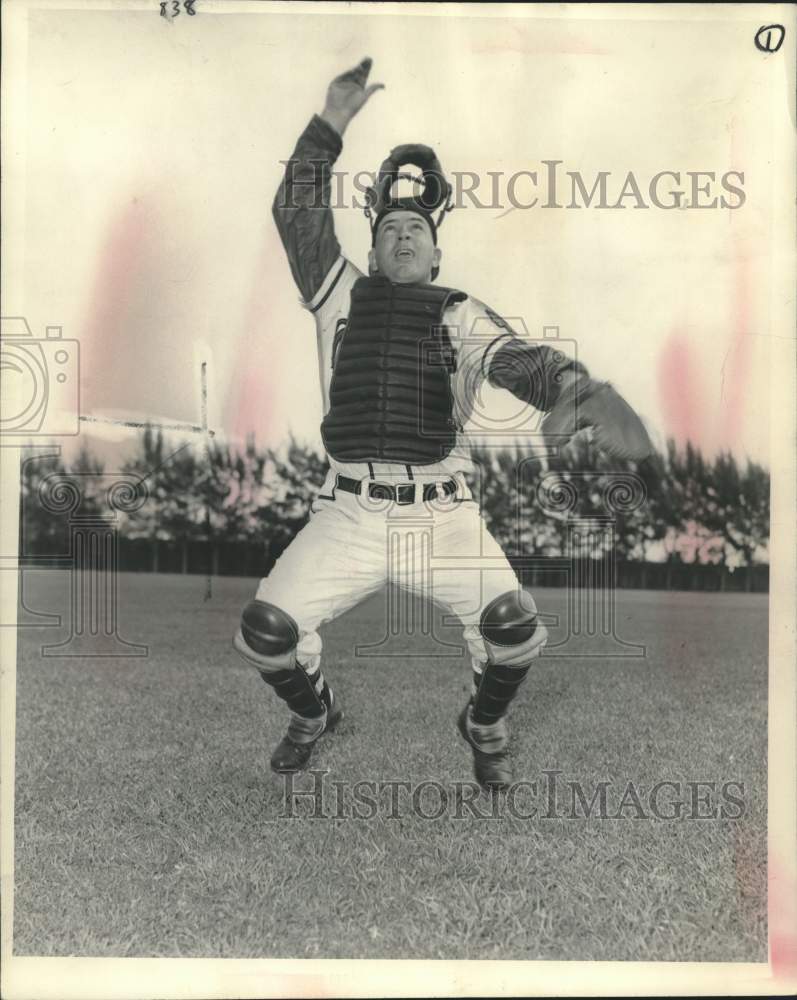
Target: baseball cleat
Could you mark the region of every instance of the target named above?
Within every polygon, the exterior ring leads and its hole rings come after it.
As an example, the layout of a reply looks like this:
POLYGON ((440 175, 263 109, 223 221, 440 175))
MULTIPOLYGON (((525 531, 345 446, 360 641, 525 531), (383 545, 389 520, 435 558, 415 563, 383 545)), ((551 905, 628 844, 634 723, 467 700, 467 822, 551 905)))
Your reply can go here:
POLYGON ((307 719, 297 715, 292 716, 287 732, 273 752, 270 763, 272 770, 277 773, 288 773, 301 771, 308 765, 314 748, 321 736, 328 732, 333 731, 344 715, 343 710, 338 706, 333 694, 331 707, 328 711, 325 722, 321 723, 317 733, 308 739, 308 727, 312 732, 312 726, 321 722, 317 719, 307 719))
POLYGON ((471 748, 473 756, 474 775, 480 786, 487 791, 494 792, 505 790, 511 783, 513 775, 508 753, 506 749, 491 753, 486 753, 474 740, 468 728, 468 717, 471 706, 470 701, 462 711, 458 719, 458 729, 463 738, 471 748))

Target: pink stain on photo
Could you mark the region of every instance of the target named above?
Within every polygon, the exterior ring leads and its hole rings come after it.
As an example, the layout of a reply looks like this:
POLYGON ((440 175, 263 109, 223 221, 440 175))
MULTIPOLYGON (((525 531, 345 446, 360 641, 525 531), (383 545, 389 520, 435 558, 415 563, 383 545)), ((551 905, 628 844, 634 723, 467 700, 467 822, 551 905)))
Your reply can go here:
MULTIPOLYGON (((658 369, 659 391, 667 434, 671 434, 681 444, 688 440, 706 452, 715 447, 732 450, 737 448, 744 432, 747 397, 751 383, 754 294, 751 272, 755 249, 736 227, 741 223, 731 212, 729 217, 732 264, 728 337, 724 345, 720 341, 716 357, 716 366, 698 362, 688 334, 673 329, 663 348, 658 369), (716 412, 710 415, 705 410, 705 387, 718 376, 720 399, 716 412)), ((739 122, 734 115, 728 126, 730 137, 730 160, 733 170, 744 173, 739 151, 742 144, 739 122)))
POLYGON ((797 975, 797 885, 787 869, 779 863, 774 854, 770 849, 768 883, 768 910, 770 961, 773 974, 777 979, 795 979, 797 975))
MULTIPOLYGON (((729 342, 722 362, 721 375, 720 425, 718 429, 719 445, 730 450, 738 444, 744 425, 747 394, 751 385, 752 349, 753 341, 754 289, 751 277, 751 266, 757 250, 739 230, 740 219, 732 214, 729 219, 734 260, 732 308, 729 327, 729 342)), ((729 124, 731 170, 744 173, 744 156, 739 153, 746 145, 738 116, 732 115, 729 124)))
POLYGON ((235 351, 236 360, 233 368, 224 416, 224 425, 235 439, 243 440, 251 433, 261 440, 271 421, 275 402, 276 374, 280 369, 280 360, 283 356, 285 331, 279 332, 274 329, 273 312, 274 289, 281 278, 279 272, 282 262, 274 252, 271 234, 264 233, 254 271, 251 289, 235 351))
POLYGON ((593 40, 573 34, 547 39, 538 32, 531 33, 514 26, 503 31, 491 40, 474 46, 471 51, 475 54, 504 55, 510 52, 537 56, 544 55, 566 56, 571 55, 596 55, 603 56, 611 54, 610 50, 596 46, 593 40))
POLYGON ((121 335, 139 281, 142 264, 147 252, 147 237, 152 221, 152 208, 148 200, 133 194, 110 220, 105 239, 97 252, 94 282, 90 297, 85 326, 80 338, 82 351, 81 381, 87 392, 88 409, 118 405, 112 372, 123 369, 130 347, 121 335))
POLYGON ((751 291, 749 284, 749 260, 742 248, 737 246, 734 288, 734 305, 731 323, 730 342, 722 366, 721 415, 718 437, 720 446, 732 449, 738 442, 743 427, 746 391, 750 376, 751 291))
POLYGON ((663 413, 665 433, 674 437, 680 445, 688 440, 700 445, 705 444, 706 418, 702 393, 700 389, 700 373, 687 337, 677 329, 672 331, 661 352, 658 368, 658 388, 663 413))

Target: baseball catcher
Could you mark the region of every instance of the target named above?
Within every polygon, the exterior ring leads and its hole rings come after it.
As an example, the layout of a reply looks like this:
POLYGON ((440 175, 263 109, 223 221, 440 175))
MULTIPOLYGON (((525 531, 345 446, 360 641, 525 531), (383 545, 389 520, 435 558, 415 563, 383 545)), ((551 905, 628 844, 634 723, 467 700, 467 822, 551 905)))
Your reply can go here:
POLYGON ((314 116, 300 137, 274 201, 274 217, 305 307, 315 319, 324 410, 321 432, 331 468, 309 518, 244 609, 233 645, 291 710, 287 731, 272 754, 271 765, 276 772, 298 771, 308 765, 315 743, 342 718, 342 709, 322 671, 320 628, 390 582, 455 614, 462 623, 474 670, 471 697, 458 719, 459 732, 472 751, 475 777, 488 790, 502 789, 511 781, 506 717, 509 706, 548 637, 531 595, 523 589, 500 547, 487 530, 464 477, 473 467, 463 429, 473 409, 474 389, 483 379, 547 414, 543 431, 566 437, 591 426, 596 442, 612 455, 643 459, 651 449, 646 431, 632 410, 608 384, 593 381, 583 366, 550 347, 521 339, 495 312, 461 290, 436 284, 441 262, 439 231, 451 204, 451 191, 433 150, 420 144, 399 146, 386 158, 368 195, 366 211, 372 233, 367 276, 342 255, 329 205, 332 174, 347 126, 382 84, 369 84, 370 58, 331 82, 322 114, 314 116), (387 519, 401 535, 401 514, 421 511, 431 520, 436 569, 425 571, 409 518, 398 565, 387 559, 387 519), (476 349, 456 333, 472 331, 477 322, 492 332, 476 349), (450 568, 463 555, 484 560, 485 570, 450 568), (399 196, 395 190, 407 175, 414 181, 413 195, 399 196))

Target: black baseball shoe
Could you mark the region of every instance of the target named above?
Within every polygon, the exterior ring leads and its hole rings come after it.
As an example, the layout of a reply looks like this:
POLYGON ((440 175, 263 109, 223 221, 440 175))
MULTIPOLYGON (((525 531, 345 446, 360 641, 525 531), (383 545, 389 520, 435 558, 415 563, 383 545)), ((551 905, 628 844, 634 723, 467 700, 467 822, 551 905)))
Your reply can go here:
POLYGON ((308 719, 297 715, 292 715, 286 734, 276 747, 271 757, 271 769, 277 773, 288 773, 301 771, 308 765, 314 748, 320 737, 334 729, 344 716, 343 710, 338 706, 335 696, 331 693, 331 704, 325 717, 308 719))
POLYGON ((473 755, 474 774, 477 781, 482 788, 490 792, 496 792, 504 790, 512 783, 513 776, 508 751, 505 746, 500 750, 488 754, 476 741, 468 726, 471 703, 469 701, 460 714, 458 720, 458 729, 463 738, 471 748, 473 755))

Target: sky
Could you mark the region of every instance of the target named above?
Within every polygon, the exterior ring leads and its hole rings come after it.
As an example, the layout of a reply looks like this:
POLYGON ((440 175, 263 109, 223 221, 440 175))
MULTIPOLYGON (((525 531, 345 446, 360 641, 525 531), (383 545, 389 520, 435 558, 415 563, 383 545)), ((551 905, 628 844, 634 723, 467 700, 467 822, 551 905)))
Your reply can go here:
MULTIPOLYGON (((52 324, 80 342, 81 412, 96 418, 199 422, 199 364, 209 366, 209 422, 220 438, 278 446, 291 433, 315 445, 322 415, 313 318, 302 308, 271 215, 271 202, 296 139, 313 113, 321 111, 329 79, 369 54, 374 60, 371 80, 386 83, 347 130, 338 170, 375 171, 391 147, 408 141, 433 145, 447 173, 542 172, 544 160, 562 160, 561 171, 580 171, 589 186, 605 170, 612 203, 630 170, 649 204, 647 185, 658 171, 677 171, 690 198, 687 171, 744 172, 744 203, 738 208, 637 209, 556 209, 458 208, 447 217, 439 234, 443 260, 439 282, 471 293, 507 318, 520 317, 533 338, 556 325, 567 353, 577 355, 595 377, 609 380, 644 418, 656 443, 691 440, 709 454, 721 448, 766 464, 770 456, 771 315, 774 137, 789 116, 782 95, 786 71, 751 43, 760 18, 702 7, 702 17, 670 13, 636 19, 631 7, 599 20, 586 6, 554 18, 555 10, 465 9, 458 18, 440 16, 450 7, 431 5, 418 17, 378 7, 296 7, 289 13, 265 4, 258 12, 196 1, 197 15, 167 22, 150 3, 133 10, 30 11, 28 20, 27 77, 21 90, 27 125, 14 167, 24 179, 13 209, 23 240, 8 273, 3 315, 25 315, 36 337, 52 324)), ((337 209, 336 226, 345 254, 364 268, 370 233, 361 210, 337 209)), ((93 426, 91 431, 122 449, 131 431, 93 426)), ((490 390, 483 404, 501 414, 513 405, 502 391, 490 390)), ((518 198, 534 194, 519 182, 518 198)))

